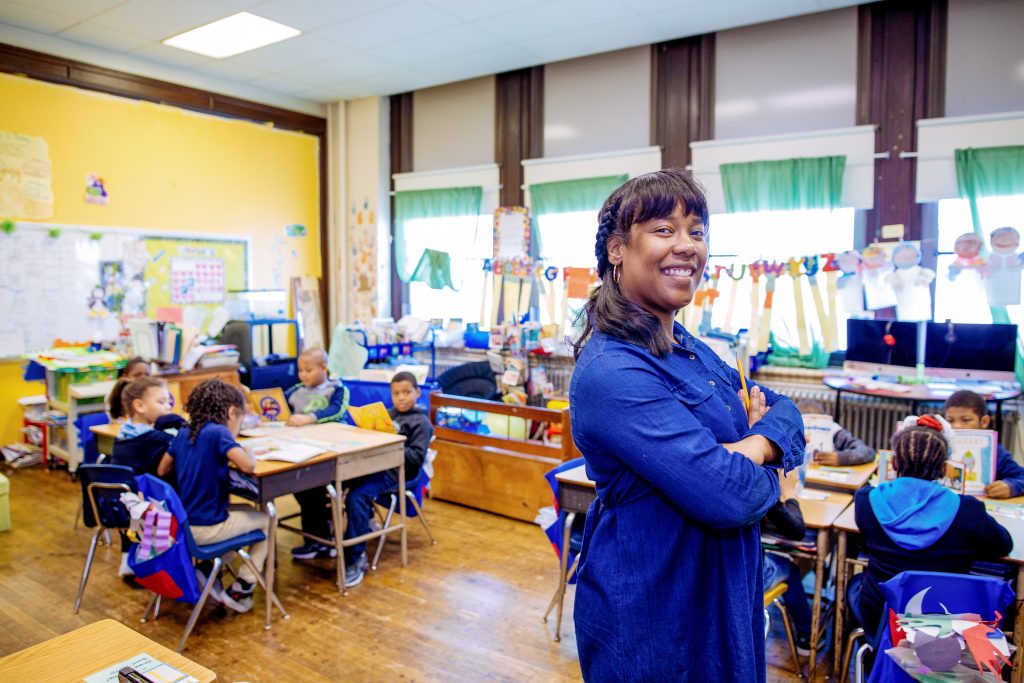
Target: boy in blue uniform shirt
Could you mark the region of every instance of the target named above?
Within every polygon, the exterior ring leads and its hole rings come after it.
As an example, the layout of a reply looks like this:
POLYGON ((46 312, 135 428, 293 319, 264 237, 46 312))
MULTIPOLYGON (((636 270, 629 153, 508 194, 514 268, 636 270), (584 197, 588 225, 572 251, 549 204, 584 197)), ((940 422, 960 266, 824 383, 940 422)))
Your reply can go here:
MULTIPOLYGON (((968 390, 961 390, 952 394, 947 400, 944 407, 945 418, 954 429, 989 429, 991 422, 984 399, 976 393, 968 390)), ((1012 455, 1000 444, 998 448, 995 480, 985 487, 985 496, 991 498, 1009 498, 1024 494, 1024 468, 1014 460, 1012 455)))
MULTIPOLYGON (((348 407, 349 393, 339 380, 329 380, 326 354, 320 347, 302 351, 297 360, 300 383, 286 390, 285 395, 293 414, 287 422, 288 426, 296 426, 341 421, 348 407)), ((318 487, 294 494, 301 510, 301 524, 303 531, 324 539, 330 539, 334 536, 330 526, 330 514, 326 487, 318 487)), ((337 555, 335 547, 315 540, 309 540, 291 551, 294 559, 330 558, 337 555)))

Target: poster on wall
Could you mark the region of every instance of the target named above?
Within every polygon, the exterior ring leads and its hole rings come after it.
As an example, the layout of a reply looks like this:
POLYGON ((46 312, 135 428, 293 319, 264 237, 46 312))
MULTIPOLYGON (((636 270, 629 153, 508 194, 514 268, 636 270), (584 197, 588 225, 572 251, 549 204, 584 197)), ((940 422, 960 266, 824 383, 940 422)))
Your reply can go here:
POLYGON ((171 301, 175 304, 219 303, 224 301, 226 285, 224 261, 219 259, 172 258, 170 268, 171 301))
POLYGON ((53 215, 53 195, 51 183, 51 167, 47 142, 43 138, 23 135, 7 131, 0 131, 0 216, 17 219, 46 219, 53 215))
POLYGON ((494 260, 501 262, 529 256, 531 230, 528 210, 524 207, 515 206, 513 207, 501 207, 495 211, 493 238, 494 242, 494 260))

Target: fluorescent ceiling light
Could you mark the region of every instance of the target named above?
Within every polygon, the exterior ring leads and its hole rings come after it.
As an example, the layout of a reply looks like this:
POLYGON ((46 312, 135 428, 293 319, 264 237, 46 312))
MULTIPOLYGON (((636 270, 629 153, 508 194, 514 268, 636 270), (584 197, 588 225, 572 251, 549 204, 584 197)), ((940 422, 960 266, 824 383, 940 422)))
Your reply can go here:
POLYGON ((232 56, 294 37, 302 34, 300 30, 245 12, 235 14, 169 38, 162 42, 166 45, 219 59, 232 56))

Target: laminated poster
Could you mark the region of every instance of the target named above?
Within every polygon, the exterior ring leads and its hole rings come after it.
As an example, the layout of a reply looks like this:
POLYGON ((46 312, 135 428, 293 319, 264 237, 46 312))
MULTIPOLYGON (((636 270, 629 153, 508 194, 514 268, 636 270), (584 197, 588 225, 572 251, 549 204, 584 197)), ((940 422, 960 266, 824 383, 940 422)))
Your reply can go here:
POLYGON ((52 171, 47 142, 43 138, 23 135, 7 131, 0 131, 0 215, 6 218, 34 220, 52 218, 54 200, 51 181, 52 171))

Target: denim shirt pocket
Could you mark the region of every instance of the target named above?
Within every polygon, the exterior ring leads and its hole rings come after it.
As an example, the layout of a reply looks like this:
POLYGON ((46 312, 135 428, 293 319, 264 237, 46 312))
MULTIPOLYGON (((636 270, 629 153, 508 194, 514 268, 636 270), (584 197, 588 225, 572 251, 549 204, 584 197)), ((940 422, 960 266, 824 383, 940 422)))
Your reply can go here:
POLYGON ((707 382, 698 380, 694 381, 681 382, 672 387, 671 391, 672 395, 680 401, 693 409, 708 400, 714 392, 714 387, 707 382))

